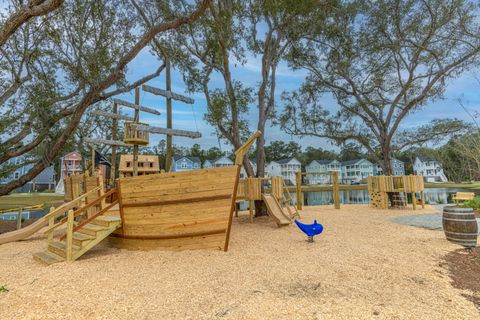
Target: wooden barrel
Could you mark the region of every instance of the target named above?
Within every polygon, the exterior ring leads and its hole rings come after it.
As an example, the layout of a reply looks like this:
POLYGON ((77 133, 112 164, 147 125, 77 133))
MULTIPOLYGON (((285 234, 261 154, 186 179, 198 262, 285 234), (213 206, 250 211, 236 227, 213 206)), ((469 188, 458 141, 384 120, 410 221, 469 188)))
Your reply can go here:
POLYGON ((443 212, 443 227, 446 239, 466 247, 475 247, 477 243, 478 227, 476 218, 472 208, 448 207, 444 207, 443 212))

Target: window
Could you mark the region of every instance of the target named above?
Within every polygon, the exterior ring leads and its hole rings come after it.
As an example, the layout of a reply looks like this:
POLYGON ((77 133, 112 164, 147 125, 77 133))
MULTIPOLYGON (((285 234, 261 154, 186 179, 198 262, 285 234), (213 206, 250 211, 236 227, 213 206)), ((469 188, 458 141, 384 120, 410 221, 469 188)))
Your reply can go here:
POLYGON ((130 167, 131 166, 131 162, 127 161, 126 163, 126 167, 130 167))
POLYGON ((68 160, 68 166, 71 166, 72 164, 72 160, 68 160))
POLYGON ((150 162, 149 164, 150 168, 153 168, 153 162, 150 162))
POLYGON ((17 170, 14 174, 14 179, 18 179, 20 176, 20 174, 17 170))
POLYGON ((138 165, 139 167, 143 168, 144 167, 144 163, 143 162, 139 162, 138 165))
POLYGON ((187 168, 187 164, 184 160, 181 164, 181 168, 184 169, 186 169, 187 168))
POLYGON ((199 167, 198 163, 194 163, 194 168, 199 168, 199 167))

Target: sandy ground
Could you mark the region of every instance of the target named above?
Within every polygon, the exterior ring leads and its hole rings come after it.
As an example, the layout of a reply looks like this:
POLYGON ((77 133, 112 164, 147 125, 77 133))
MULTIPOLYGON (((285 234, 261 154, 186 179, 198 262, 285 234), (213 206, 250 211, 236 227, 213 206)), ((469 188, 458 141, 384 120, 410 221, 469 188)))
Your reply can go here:
POLYGON ((306 243, 306 237, 293 225, 279 229, 267 218, 256 219, 255 224, 249 224, 246 215, 234 219, 229 252, 204 250, 173 252, 155 250, 144 252, 113 249, 101 244, 76 262, 57 264, 47 267, 33 261, 31 254, 44 248, 46 244, 42 237, 0 246, 0 288, 3 284, 10 292, 0 292, 0 319, 7 319, 456 319, 480 319, 480 313, 464 296, 465 292, 452 287, 448 271, 439 265, 448 252, 460 247, 446 241, 442 232, 395 224, 391 220, 394 216, 434 212, 433 207, 420 211, 378 210, 362 205, 344 205, 340 211, 329 207, 308 207, 303 211, 302 220, 308 223, 315 218, 325 226, 324 234, 316 237, 316 243, 306 243))

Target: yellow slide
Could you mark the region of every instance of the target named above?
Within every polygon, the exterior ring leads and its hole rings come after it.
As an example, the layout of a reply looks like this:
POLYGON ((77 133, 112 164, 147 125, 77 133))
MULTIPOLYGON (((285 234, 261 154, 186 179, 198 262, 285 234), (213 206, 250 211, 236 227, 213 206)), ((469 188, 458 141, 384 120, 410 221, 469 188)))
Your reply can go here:
POLYGON ((282 226, 288 225, 292 222, 291 218, 288 215, 287 216, 283 210, 275 197, 269 194, 262 194, 262 198, 266 205, 269 216, 273 218, 279 227, 282 226))
POLYGON ((48 218, 42 217, 33 223, 27 226, 20 229, 2 234, 0 234, 0 245, 9 242, 22 240, 27 238, 37 232, 44 227, 48 225, 48 218))

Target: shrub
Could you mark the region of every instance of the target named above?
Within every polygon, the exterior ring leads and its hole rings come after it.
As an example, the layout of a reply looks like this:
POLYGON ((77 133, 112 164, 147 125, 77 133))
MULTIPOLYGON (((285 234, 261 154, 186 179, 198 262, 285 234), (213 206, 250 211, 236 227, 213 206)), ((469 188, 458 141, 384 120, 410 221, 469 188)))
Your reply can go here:
POLYGON ((461 205, 464 207, 472 208, 476 210, 480 210, 480 196, 476 196, 475 198, 471 200, 466 201, 461 205))

